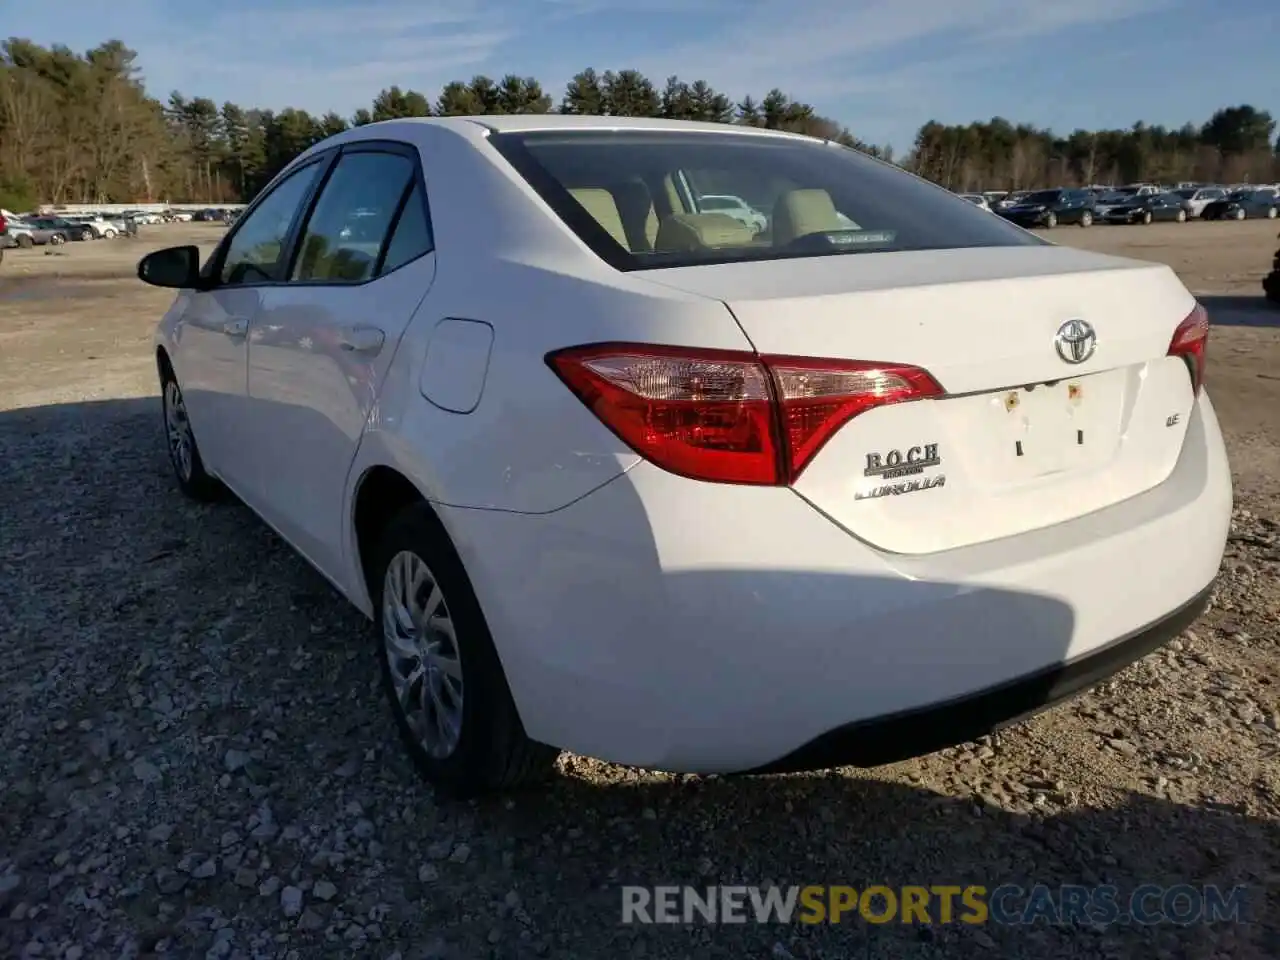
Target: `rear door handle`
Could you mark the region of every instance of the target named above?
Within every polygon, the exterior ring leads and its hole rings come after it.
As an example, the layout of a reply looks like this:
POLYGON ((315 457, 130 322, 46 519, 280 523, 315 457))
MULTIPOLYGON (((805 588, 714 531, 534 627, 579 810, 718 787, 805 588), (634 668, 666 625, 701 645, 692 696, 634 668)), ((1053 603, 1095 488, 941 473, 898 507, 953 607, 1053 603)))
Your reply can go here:
POLYGON ((239 318, 226 320, 223 324, 222 329, 223 333, 229 337, 236 338, 242 338, 247 334, 248 323, 247 319, 239 318))
POLYGON ((338 339, 340 348, 344 351, 368 355, 376 355, 381 349, 385 340, 385 335, 382 330, 371 326, 357 326, 343 330, 338 339))

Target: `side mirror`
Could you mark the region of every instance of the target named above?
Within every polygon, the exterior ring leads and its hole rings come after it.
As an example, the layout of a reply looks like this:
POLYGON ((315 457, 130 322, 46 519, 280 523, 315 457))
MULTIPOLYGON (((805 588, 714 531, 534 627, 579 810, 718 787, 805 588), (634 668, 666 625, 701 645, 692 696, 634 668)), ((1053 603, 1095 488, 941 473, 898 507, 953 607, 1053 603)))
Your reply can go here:
POLYGON ((159 287, 177 289, 194 289, 202 287, 200 273, 200 254, 197 246, 189 245, 162 249, 149 254, 139 261, 137 272, 138 278, 148 284, 159 287))

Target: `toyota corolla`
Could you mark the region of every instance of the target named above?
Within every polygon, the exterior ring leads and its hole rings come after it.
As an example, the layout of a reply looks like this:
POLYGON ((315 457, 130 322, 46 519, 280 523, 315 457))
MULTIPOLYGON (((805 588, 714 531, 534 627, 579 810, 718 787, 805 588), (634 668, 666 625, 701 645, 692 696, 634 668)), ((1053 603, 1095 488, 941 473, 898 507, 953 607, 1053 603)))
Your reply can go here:
POLYGON ((180 291, 155 340, 168 452, 179 488, 198 500, 235 493, 374 622, 375 648, 393 717, 427 779, 458 795, 503 788, 546 772, 560 748, 643 767, 706 772, 782 771, 891 761, 973 738, 1056 702, 1119 669, 1185 628, 1205 608, 1227 535, 1232 492, 1222 437, 1204 382, 1209 318, 1168 267, 1055 246, 897 168, 835 144, 774 131, 629 118, 515 116, 387 121, 350 130, 306 150, 265 188, 202 264, 194 246, 155 251, 138 264, 141 280, 180 291), (769 216, 761 233, 698 202, 719 195, 751 197, 769 216))

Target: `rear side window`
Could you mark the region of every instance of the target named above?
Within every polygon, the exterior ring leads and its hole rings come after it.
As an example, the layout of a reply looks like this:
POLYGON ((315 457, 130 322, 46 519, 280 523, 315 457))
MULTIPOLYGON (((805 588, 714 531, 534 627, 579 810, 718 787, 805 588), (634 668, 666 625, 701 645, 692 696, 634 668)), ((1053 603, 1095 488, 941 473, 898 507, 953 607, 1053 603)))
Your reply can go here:
POLYGON ((426 200, 420 184, 415 181, 388 244, 382 271, 384 273, 391 271, 431 251, 434 247, 433 238, 427 211, 426 200))
POLYGON ((304 231, 290 279, 294 281, 330 283, 362 283, 374 277, 381 252, 415 172, 413 161, 403 154, 384 152, 353 152, 342 156, 332 174, 322 189, 304 231))
POLYGON ((876 252, 1037 245, 1045 242, 945 190, 850 149, 814 140, 731 133, 671 131, 568 131, 494 134, 489 140, 572 230, 600 256, 619 269, 631 270, 713 263, 876 252))

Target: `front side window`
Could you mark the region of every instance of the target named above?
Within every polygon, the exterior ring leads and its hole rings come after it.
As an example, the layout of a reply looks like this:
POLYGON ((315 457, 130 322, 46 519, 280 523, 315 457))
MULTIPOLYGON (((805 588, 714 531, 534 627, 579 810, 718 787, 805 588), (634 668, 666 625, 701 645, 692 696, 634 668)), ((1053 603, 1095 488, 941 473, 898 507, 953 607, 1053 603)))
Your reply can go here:
POLYGON ((225 285, 268 282, 280 279, 289 231, 312 186, 325 165, 316 161, 294 172, 274 187, 272 191, 243 221, 229 241, 220 271, 221 282, 225 285))
POLYGON ((1046 242, 986 213, 951 193, 853 150, 817 141, 736 133, 626 130, 514 133, 494 134, 489 140, 576 234, 605 260, 622 270, 855 253, 1036 245, 1046 242), (743 210, 759 211, 755 223, 728 215, 726 209, 743 210), (696 208, 689 191, 705 201, 696 208))
POLYGON ((343 155, 323 189, 304 230, 290 280, 331 283, 361 283, 374 277, 381 251, 415 171, 413 161, 403 154, 384 152, 357 152, 343 155))

